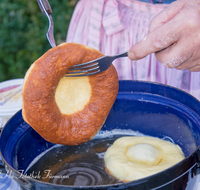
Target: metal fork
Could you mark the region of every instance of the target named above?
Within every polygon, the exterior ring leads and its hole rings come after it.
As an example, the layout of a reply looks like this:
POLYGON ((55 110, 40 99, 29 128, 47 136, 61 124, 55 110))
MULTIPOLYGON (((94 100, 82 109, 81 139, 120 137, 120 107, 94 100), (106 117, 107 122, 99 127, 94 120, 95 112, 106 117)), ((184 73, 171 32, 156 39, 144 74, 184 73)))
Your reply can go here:
POLYGON ((88 62, 80 64, 74 66, 69 69, 65 76, 68 77, 77 77, 93 75, 104 71, 108 69, 114 60, 121 57, 126 57, 128 56, 128 52, 123 52, 125 53, 118 54, 114 56, 105 56, 88 62))
POLYGON ((47 17, 49 21, 49 27, 47 32, 46 35, 49 42, 52 47, 55 47, 56 45, 54 38, 53 31, 54 26, 52 16, 51 17, 52 13, 53 13, 49 3, 48 4, 48 0, 37 0, 39 6, 44 15, 47 16, 47 17))

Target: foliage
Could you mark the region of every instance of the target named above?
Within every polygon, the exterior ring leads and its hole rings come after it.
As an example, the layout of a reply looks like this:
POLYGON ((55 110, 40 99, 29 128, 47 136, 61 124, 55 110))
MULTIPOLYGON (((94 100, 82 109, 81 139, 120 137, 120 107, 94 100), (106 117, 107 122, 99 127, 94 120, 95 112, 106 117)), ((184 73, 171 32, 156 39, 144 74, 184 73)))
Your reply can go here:
MULTIPOLYGON (((46 33, 48 29, 48 19, 40 10, 36 0, 1 0, 0 3, 0 82, 10 79, 19 78, 23 78, 27 70, 33 62, 37 59, 49 49, 52 48, 51 47, 46 37, 46 33)), ((68 28, 72 13, 76 4, 78 0, 49 0, 53 12, 52 16, 54 21, 54 32, 55 40, 57 45, 65 41, 68 28)))

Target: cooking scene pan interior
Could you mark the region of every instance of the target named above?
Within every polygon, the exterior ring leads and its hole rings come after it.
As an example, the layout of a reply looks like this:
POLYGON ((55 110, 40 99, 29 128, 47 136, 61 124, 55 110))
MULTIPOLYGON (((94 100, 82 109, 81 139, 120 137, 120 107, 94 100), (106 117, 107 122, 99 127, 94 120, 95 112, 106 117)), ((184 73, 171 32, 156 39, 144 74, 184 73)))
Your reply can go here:
POLYGON ((105 170, 104 165, 103 156, 107 148, 118 138, 122 136, 135 135, 146 135, 159 138, 173 142, 181 147, 186 157, 194 153, 200 144, 200 119, 199 102, 188 94, 170 87, 154 84, 142 82, 129 82, 120 82, 120 89, 115 103, 106 121, 98 135, 93 140, 78 146, 67 146, 55 145, 45 140, 28 125, 22 118, 20 111, 9 121, 3 130, 0 141, 1 145, 1 154, 6 163, 15 170, 31 176, 37 180, 50 183, 66 185, 85 186, 116 184, 122 183, 108 174, 105 170), (56 178, 53 176, 66 176, 62 178, 56 178))

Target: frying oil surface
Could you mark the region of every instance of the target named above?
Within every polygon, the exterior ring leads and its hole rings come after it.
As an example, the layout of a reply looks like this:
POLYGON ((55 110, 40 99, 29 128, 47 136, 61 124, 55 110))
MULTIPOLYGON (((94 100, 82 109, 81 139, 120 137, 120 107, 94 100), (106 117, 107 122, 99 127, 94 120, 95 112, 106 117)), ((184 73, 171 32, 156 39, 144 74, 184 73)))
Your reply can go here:
POLYGON ((70 185, 79 186, 100 185, 117 183, 118 181, 107 174, 104 168, 104 162, 103 158, 104 154, 107 149, 119 136, 113 136, 112 138, 100 139, 94 139, 88 142, 78 146, 56 146, 45 154, 37 161, 30 167, 26 173, 26 175, 31 176, 36 176, 38 180, 39 180, 56 184, 70 185))
POLYGON ((81 145, 75 146, 66 146, 56 145, 35 159, 33 161, 28 168, 25 175, 26 175, 41 181, 46 182, 57 184, 76 186, 84 186, 105 185, 118 183, 122 183, 108 174, 105 169, 104 162, 104 155, 108 147, 112 145, 115 140, 123 136, 131 135, 134 136, 144 136, 140 133, 129 130, 114 130, 112 131, 106 131, 98 133, 95 138, 88 142, 81 145))

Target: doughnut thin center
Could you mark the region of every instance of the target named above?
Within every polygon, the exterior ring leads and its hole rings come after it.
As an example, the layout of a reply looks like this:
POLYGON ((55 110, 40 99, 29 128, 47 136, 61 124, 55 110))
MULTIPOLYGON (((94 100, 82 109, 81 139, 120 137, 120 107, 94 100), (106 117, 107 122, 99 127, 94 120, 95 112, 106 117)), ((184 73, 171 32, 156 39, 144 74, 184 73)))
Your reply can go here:
POLYGON ((90 99, 91 95, 91 88, 88 77, 65 77, 61 79, 56 90, 55 97, 56 102, 62 114, 66 114, 67 115, 72 114, 83 109, 84 109, 85 105, 87 105, 90 99))
POLYGON ((126 153, 127 158, 131 161, 141 164, 148 165, 155 165, 158 157, 159 155, 159 150, 154 146, 150 144, 144 143, 140 143, 129 147, 126 153))

